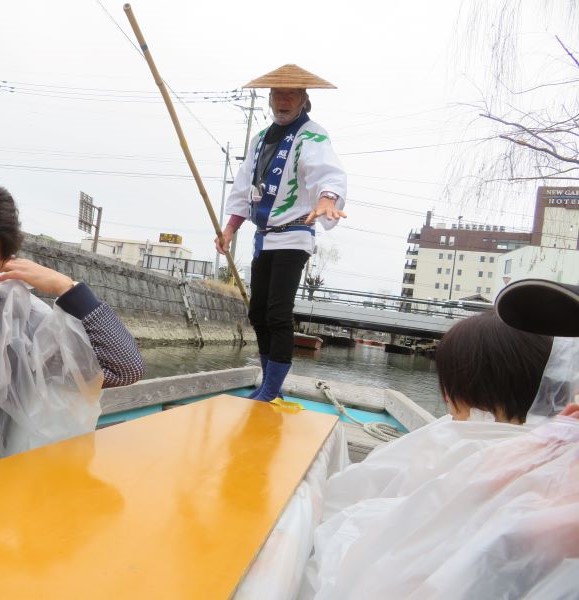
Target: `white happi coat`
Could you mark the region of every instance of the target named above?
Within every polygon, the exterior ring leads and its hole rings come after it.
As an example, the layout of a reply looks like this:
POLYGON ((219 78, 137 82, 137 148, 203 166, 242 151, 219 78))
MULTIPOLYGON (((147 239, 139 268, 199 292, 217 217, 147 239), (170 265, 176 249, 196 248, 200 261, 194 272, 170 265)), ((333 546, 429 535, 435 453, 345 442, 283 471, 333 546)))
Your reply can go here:
MULTIPOLYGON (((327 132, 318 124, 309 119, 299 130, 293 143, 281 177, 280 186, 267 223, 268 227, 283 225, 311 212, 315 207, 322 191, 330 191, 338 194, 339 198, 336 202, 336 207, 340 210, 344 207, 346 194, 346 175, 330 143, 327 132), (295 158, 299 148, 299 155, 297 166, 297 199, 291 207, 284 201, 290 194, 289 181, 294 178, 295 158)), ((250 199, 255 148, 266 129, 252 139, 247 156, 237 175, 226 205, 226 213, 250 219, 250 199)), ((285 231, 266 234, 263 244, 263 250, 282 249, 301 249, 313 254, 315 238, 309 231, 285 231)), ((321 217, 317 219, 326 230, 332 228, 337 222, 321 217)))

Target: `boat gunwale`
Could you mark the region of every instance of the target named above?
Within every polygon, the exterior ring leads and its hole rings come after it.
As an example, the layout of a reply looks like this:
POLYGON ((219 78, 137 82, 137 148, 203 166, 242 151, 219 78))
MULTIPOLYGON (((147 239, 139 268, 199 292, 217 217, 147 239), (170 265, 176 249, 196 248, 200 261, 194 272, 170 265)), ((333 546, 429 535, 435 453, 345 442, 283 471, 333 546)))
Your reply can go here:
MULTIPOLYGON (((168 404, 190 398, 211 394, 225 393, 229 390, 255 386, 260 382, 261 370, 258 366, 243 367, 150 379, 146 379, 129 386, 104 390, 101 402, 103 416, 147 406, 168 404)), ((391 389, 356 385, 333 380, 325 380, 337 400, 346 407, 355 408, 369 412, 387 412, 410 432, 435 420, 433 416, 402 393, 391 389)), ((282 388, 282 393, 293 396, 328 404, 331 402, 322 390, 316 387, 317 378, 289 374, 282 388)))

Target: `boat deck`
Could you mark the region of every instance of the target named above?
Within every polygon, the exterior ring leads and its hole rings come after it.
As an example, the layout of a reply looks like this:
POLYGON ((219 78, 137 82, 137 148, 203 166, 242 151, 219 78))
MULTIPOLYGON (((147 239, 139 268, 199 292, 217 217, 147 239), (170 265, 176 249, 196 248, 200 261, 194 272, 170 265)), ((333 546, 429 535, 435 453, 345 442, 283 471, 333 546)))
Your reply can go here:
POLYGON ((348 452, 351 462, 360 462, 377 446, 386 442, 380 440, 370 435, 358 426, 352 423, 342 423, 345 429, 348 446, 348 452))
MULTIPOLYGON (((257 384, 261 370, 257 367, 239 368, 177 376, 142 381, 128 387, 105 390, 101 402, 103 409, 102 425, 123 421, 122 412, 139 410, 140 416, 148 411, 153 412, 212 395, 246 388, 246 393, 257 384)), ((433 420, 433 416, 399 392, 327 380, 328 388, 337 400, 347 408, 363 410, 366 414, 366 420, 382 420, 386 412, 392 420, 391 424, 396 426, 403 432, 412 431, 433 420)), ((282 391, 285 396, 313 401, 326 408, 332 403, 325 392, 316 386, 317 380, 310 377, 290 375, 286 379, 282 391)), ((376 446, 384 442, 368 434, 359 426, 344 421, 347 436, 350 459, 354 462, 360 461, 376 446)))
POLYGON ((306 411, 291 415, 269 404, 221 394, 211 398, 5 458, 0 463, 3 490, 0 499, 0 534, 4 541, 0 566, 0 597, 28 599, 100 598, 231 598, 257 556, 288 503, 339 420, 334 416, 306 411))

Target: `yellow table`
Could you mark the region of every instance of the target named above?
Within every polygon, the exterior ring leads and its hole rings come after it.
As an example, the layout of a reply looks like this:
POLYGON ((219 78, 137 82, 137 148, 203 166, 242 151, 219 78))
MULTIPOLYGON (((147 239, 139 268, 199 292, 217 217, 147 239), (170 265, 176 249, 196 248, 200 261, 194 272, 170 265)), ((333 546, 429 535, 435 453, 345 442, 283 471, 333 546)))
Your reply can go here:
POLYGON ((269 404, 231 396, 222 395, 0 460, 0 598, 98 599, 153 598, 174 600, 182 598, 214 600, 231 596, 271 531, 289 499, 337 422, 337 417, 305 411, 294 414, 285 413, 269 404))

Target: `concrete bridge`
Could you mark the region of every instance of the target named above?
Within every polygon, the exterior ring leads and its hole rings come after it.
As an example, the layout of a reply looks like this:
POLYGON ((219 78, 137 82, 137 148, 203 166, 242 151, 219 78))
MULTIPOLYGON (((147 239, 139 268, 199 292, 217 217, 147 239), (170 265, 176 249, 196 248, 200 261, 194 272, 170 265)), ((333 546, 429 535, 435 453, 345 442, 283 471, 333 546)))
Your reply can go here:
POLYGON ((424 312, 404 312, 391 307, 379 308, 365 306, 361 304, 351 305, 344 303, 320 300, 316 299, 310 300, 296 297, 294 311, 295 320, 304 323, 308 322, 333 325, 349 328, 361 329, 435 339, 440 339, 447 330, 455 323, 457 318, 464 318, 464 315, 453 314, 443 315, 435 315, 424 312))

